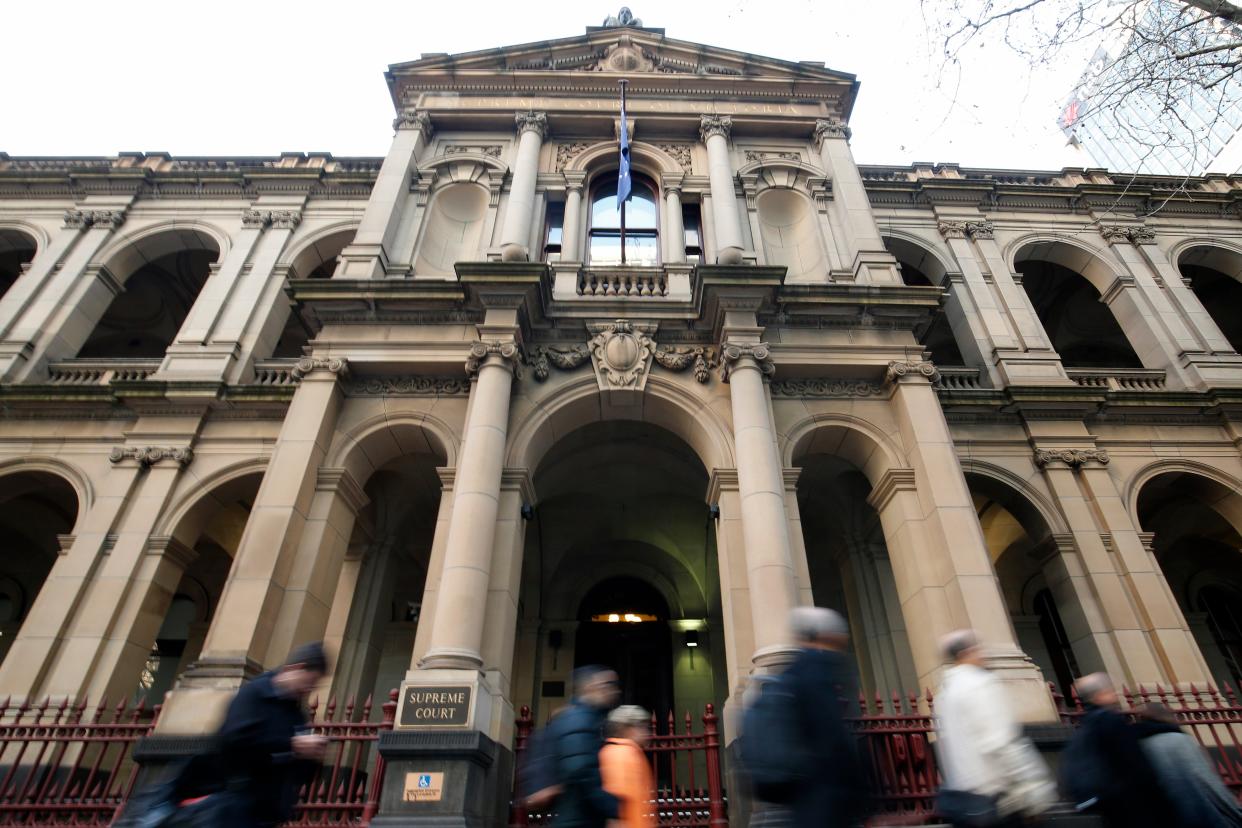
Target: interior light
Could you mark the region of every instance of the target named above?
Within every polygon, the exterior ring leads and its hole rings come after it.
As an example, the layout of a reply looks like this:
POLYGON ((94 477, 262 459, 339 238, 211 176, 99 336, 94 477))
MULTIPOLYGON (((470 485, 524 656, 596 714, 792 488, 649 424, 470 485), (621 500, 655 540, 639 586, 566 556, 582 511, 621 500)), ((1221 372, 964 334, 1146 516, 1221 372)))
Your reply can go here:
POLYGON ((620 622, 631 623, 635 623, 654 622, 659 620, 656 615, 647 613, 629 612, 623 612, 619 613, 603 613, 592 615, 589 620, 593 622, 620 623, 620 622))
POLYGON ((611 623, 618 623, 621 619, 618 614, 609 614, 607 620, 611 623))
POLYGON ((697 630, 686 630, 684 636, 684 643, 687 648, 697 648, 699 645, 699 634, 697 630))
POLYGON ((643 619, 638 615, 631 613, 626 613, 624 617, 626 622, 635 623, 641 622, 643 619))

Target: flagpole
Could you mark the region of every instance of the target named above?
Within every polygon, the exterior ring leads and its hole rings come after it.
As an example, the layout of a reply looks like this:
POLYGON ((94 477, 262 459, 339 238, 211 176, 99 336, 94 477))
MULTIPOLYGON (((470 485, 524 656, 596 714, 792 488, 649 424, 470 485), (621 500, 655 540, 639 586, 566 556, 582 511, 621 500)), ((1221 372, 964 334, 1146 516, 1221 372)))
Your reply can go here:
MULTIPOLYGON (((625 201, 620 201, 620 232, 621 262, 622 266, 626 263, 625 254, 625 201)), ((625 115, 625 99, 627 80, 622 78, 619 82, 621 90, 621 116, 624 121, 625 115)), ((623 122, 622 129, 627 129, 626 125, 623 122)))

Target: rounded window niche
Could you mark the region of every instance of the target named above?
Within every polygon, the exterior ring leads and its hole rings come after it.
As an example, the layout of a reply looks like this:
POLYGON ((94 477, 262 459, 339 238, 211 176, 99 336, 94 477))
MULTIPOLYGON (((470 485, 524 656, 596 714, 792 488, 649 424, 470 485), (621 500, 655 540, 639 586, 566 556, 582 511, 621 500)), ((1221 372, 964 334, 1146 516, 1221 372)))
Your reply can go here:
POLYGON ((790 189, 769 189, 759 194, 757 202, 759 220, 767 264, 788 267, 787 278, 794 280, 825 277, 826 266, 818 236, 814 214, 806 197, 790 189))
POLYGON ((478 260, 484 220, 488 203, 488 193, 483 187, 469 183, 460 183, 447 186, 438 192, 433 199, 415 271, 419 275, 451 275, 456 262, 478 260))

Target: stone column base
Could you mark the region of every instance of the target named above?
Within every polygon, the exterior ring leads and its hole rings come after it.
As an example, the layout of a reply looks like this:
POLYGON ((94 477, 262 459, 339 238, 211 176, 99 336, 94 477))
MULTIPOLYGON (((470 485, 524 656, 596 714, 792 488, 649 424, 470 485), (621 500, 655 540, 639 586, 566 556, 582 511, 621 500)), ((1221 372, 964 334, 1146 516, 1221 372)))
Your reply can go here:
POLYGON ((378 815, 370 823, 376 828, 418 826, 425 828, 498 828, 507 824, 514 773, 514 754, 476 729, 453 731, 393 731, 380 734, 379 751, 387 762, 378 815), (437 784, 419 788, 419 777, 428 776, 437 784))

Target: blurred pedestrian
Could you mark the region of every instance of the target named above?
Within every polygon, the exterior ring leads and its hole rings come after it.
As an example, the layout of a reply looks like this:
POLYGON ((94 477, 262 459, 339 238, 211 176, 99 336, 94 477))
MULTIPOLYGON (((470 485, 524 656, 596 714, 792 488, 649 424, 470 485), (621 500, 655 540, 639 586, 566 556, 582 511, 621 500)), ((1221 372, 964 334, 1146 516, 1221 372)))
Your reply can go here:
POLYGON ((324 755, 327 739, 309 732, 304 705, 306 698, 328 671, 327 657, 321 643, 309 643, 296 648, 280 668, 263 674, 243 685, 229 707, 218 735, 222 771, 227 780, 235 818, 230 828, 265 828, 287 822, 293 815, 300 787, 312 778, 324 755))
POLYGON ((1138 731, 1119 710, 1118 695, 1106 673, 1094 673, 1076 680, 1074 688, 1085 709, 1078 731, 1067 747, 1062 764, 1062 772, 1065 788, 1079 809, 1098 812, 1110 828, 1167 828, 1177 824, 1171 804, 1141 746, 1138 731))
POLYGON ((849 641, 848 626, 843 616, 829 608, 797 607, 790 613, 790 627, 799 651, 780 679, 789 687, 802 749, 789 747, 806 762, 809 773, 790 801, 792 824, 798 828, 851 828, 861 824, 867 813, 870 795, 869 777, 864 768, 855 737, 845 722, 844 701, 856 697, 856 683, 852 661, 846 652, 849 641))
POLYGON ((1239 828, 1242 824, 1242 808, 1223 783, 1214 765, 1208 761, 1203 749, 1194 738, 1182 730, 1172 712, 1164 704, 1148 703, 1139 708, 1135 726, 1144 755, 1153 767, 1177 815, 1180 828, 1239 828))
POLYGON ((603 729, 607 712, 615 706, 620 696, 617 673, 601 666, 583 666, 574 671, 573 678, 574 697, 571 702, 549 725, 549 734, 555 745, 557 779, 561 790, 556 799, 556 816, 553 824, 559 828, 604 828, 608 820, 617 818, 619 813, 618 799, 603 788, 600 770, 600 752, 603 745, 603 729))
POLYGON ((604 789, 618 798, 620 823, 623 828, 655 828, 657 824, 655 809, 655 781, 644 750, 650 735, 651 714, 642 707, 627 705, 617 708, 608 714, 606 728, 607 740, 600 753, 600 768, 604 789))
POLYGON ((958 826, 996 826, 1021 825, 1024 818, 1036 817, 1055 804, 1056 790, 1050 771, 1013 716, 1000 681, 985 667, 984 649, 973 630, 959 630, 946 637, 941 646, 951 665, 945 672, 936 702, 937 728, 937 749, 943 783, 937 802, 940 814, 958 826))

